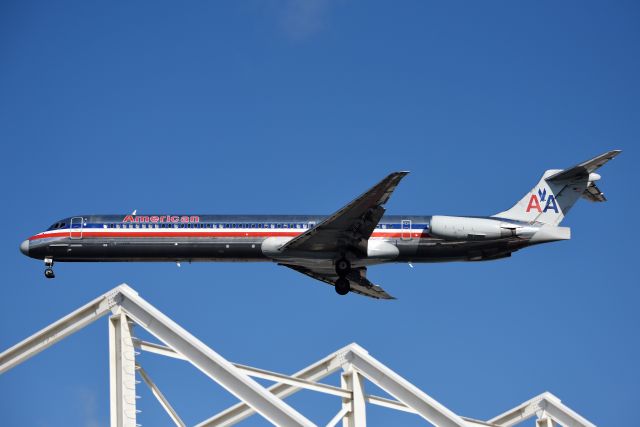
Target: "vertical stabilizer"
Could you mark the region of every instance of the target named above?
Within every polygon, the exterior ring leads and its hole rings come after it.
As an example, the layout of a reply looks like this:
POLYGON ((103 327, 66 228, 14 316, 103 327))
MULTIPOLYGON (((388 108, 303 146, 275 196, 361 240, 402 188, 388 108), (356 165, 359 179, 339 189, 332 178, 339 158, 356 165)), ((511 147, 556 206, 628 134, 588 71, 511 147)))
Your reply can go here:
POLYGON ((566 170, 546 170, 537 185, 533 188, 509 210, 493 215, 496 217, 521 221, 531 223, 536 222, 553 225, 559 225, 576 201, 581 197, 596 201, 602 201, 606 200, 594 183, 601 176, 593 172, 620 153, 620 150, 613 150, 600 155, 566 170))

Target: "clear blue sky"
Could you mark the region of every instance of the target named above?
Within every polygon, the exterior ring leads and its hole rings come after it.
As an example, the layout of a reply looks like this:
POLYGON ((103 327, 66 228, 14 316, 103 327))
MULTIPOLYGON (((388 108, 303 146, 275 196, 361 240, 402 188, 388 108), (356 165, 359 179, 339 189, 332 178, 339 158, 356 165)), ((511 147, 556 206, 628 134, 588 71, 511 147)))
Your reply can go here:
MULTIPOLYGON (((248 2, 186 2, 4 1, 0 7, 0 178, 3 184, 1 220, 5 230, 0 250, 4 286, 0 303, 0 349, 6 348, 123 281, 132 285, 141 295, 230 360, 290 373, 353 341, 456 412, 486 419, 547 389, 598 425, 630 425, 636 422, 640 397, 639 286, 637 273, 638 145, 640 138, 640 7, 633 1, 438 2, 412 1, 398 3, 342 0, 248 2), (389 213, 485 215, 508 208, 536 183, 544 169, 566 167, 615 147, 624 153, 602 169, 601 187, 611 201, 605 204, 579 203, 562 225, 572 226, 573 240, 528 249, 500 262, 371 267, 369 277, 400 299, 390 302, 337 296, 330 287, 271 264, 103 264, 58 264, 55 281, 45 281, 42 264, 19 254, 18 243, 61 218, 76 214, 143 212, 246 213, 331 213, 392 170, 411 170, 388 204, 389 213)), ((107 324, 105 319, 0 377, 0 410, 3 426, 108 426, 107 324)), ((146 354, 139 359, 188 423, 195 423, 235 400, 187 364, 146 354)), ((338 409, 338 400, 306 393, 290 403, 325 424, 338 409)), ((140 388, 140 422, 147 427, 170 423, 146 389, 140 388)), ((418 418, 372 407, 371 425, 421 425, 418 418)), ((256 416, 246 425, 266 425, 256 416)))

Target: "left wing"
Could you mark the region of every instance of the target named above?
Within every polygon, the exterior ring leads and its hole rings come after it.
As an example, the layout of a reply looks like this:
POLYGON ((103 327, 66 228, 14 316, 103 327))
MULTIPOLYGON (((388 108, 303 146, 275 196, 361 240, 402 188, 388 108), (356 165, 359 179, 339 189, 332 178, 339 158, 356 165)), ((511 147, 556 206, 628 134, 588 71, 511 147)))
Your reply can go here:
MULTIPOLYGON (((390 295, 382 288, 370 282, 366 277, 367 267, 354 268, 346 277, 350 281, 351 292, 377 299, 396 299, 390 295)), ((332 267, 323 268, 319 267, 308 267, 299 265, 280 263, 280 265, 287 267, 313 278, 334 286, 338 276, 335 272, 332 267)))
POLYGON ((559 172, 546 178, 547 181, 554 182, 566 181, 583 177, 587 177, 605 164, 621 153, 621 150, 611 150, 584 162, 581 163, 573 167, 559 172))
POLYGON ((367 250, 367 242, 372 233, 385 211, 383 207, 401 180, 408 172, 403 171, 392 173, 366 192, 312 228, 291 240, 280 248, 280 252, 295 251, 342 252, 350 250, 365 257, 367 250))

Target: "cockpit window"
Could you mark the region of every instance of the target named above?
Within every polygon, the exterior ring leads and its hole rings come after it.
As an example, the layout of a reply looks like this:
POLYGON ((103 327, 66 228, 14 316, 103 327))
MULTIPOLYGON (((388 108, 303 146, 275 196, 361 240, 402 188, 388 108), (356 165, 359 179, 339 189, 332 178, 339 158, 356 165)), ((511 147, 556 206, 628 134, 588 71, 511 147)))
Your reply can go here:
POLYGON ((65 222, 58 222, 54 224, 48 229, 50 230, 54 230, 62 228, 64 228, 66 224, 65 222))

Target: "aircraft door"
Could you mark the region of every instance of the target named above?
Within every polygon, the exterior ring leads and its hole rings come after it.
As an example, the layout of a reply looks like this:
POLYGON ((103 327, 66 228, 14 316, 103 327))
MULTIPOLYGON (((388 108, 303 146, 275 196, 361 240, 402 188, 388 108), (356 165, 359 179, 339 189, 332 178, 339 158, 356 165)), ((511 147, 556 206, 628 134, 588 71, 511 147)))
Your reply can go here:
POLYGON ((402 220, 401 223, 401 239, 404 240, 409 240, 412 238, 411 231, 411 220, 402 220))
POLYGON ((80 239, 82 238, 83 226, 83 217, 75 217, 71 219, 70 226, 70 238, 73 239, 80 239))

